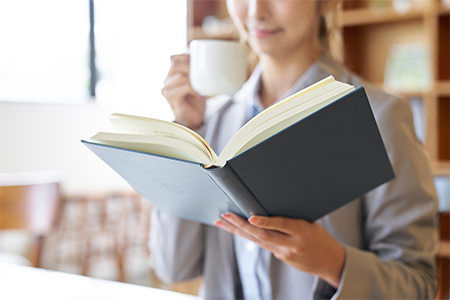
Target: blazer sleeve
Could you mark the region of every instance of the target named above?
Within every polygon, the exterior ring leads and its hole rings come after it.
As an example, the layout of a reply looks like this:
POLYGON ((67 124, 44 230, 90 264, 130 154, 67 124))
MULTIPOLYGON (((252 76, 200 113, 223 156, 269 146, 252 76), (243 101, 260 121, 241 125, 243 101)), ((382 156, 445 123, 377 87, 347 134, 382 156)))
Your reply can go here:
POLYGON ((169 283, 183 281, 195 278, 201 275, 203 270, 203 225, 199 223, 182 219, 163 213, 154 207, 152 210, 150 229, 150 246, 152 265, 157 276, 163 281, 169 283))
POLYGON ((363 230, 365 250, 346 246, 346 260, 339 287, 331 293, 326 283, 317 279, 314 298, 321 299, 433 299, 436 287, 435 256, 438 245, 437 218, 437 197, 434 189, 433 180, 423 146, 416 138, 410 108, 407 102, 402 99, 391 97, 385 100, 374 111, 380 131, 396 176, 395 179, 373 190, 363 197, 364 226, 363 230))

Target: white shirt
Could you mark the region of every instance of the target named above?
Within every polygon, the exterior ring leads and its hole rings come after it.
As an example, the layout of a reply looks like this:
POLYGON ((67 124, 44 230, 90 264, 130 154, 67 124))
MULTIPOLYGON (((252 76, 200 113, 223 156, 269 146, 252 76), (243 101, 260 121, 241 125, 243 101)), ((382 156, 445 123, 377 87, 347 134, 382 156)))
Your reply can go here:
MULTIPOLYGON (((239 268, 239 274, 242 282, 244 297, 248 300, 255 300, 270 299, 272 294, 269 275, 269 264, 271 253, 268 251, 259 247, 253 242, 235 234, 234 239, 236 257, 239 268)), ((247 121, 249 120, 264 110, 260 96, 262 65, 257 65, 255 72, 255 76, 251 79, 255 81, 254 90, 246 100, 247 117, 247 121)), ((319 69, 317 62, 310 66, 289 90, 281 97, 274 102, 274 104, 301 90, 305 85, 306 81, 317 73, 319 69)))

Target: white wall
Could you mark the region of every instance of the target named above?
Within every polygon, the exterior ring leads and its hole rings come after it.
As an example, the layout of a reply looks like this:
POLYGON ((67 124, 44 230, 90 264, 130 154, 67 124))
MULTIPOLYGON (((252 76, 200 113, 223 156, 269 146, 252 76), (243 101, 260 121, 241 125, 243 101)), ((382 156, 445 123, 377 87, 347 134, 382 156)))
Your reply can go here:
POLYGON ((102 191, 126 189, 130 188, 126 182, 80 142, 81 139, 87 139, 99 131, 113 130, 108 121, 108 113, 96 103, 73 105, 17 104, 12 103, 0 103, 0 173, 11 172, 24 172, 54 169, 62 171, 65 177, 62 188, 68 193, 98 192, 102 191))
MULTIPOLYGON (((87 139, 99 131, 109 131, 113 129, 108 120, 109 114, 113 112, 126 113, 160 118, 168 120, 173 117, 160 92, 170 64, 170 55, 186 52, 186 0, 161 1, 134 0, 130 1, 112 0, 96 0, 96 38, 97 62, 100 72, 96 101, 86 104, 30 104, 7 102, 1 101, 15 99, 37 102, 49 99, 24 99, 22 91, 30 90, 30 84, 20 77, 19 88, 13 90, 18 93, 9 97, 0 94, 0 173, 36 171, 54 169, 62 171, 65 175, 63 187, 67 193, 78 193, 125 189, 130 187, 127 183, 80 142, 81 139, 87 139)), ((33 47, 21 47, 11 41, 5 44, 11 53, 22 52, 33 54, 33 47)), ((40 68, 31 64, 37 59, 31 59, 26 66, 26 70, 41 76, 48 68, 40 68)), ((17 28, 13 26, 7 30, 13 37, 20 36, 24 40, 31 38, 14 33, 17 28)), ((60 75, 65 81, 69 81, 66 73, 60 75)), ((11 10, 11 5, 5 4, 3 8, 11 10)), ((8 78, 17 78, 7 72, 8 78)), ((34 2, 22 0, 22 4, 34 2)), ((54 65, 56 60, 48 62, 54 65)), ((33 97, 37 91, 32 90, 33 97)), ((64 15, 62 11, 58 10, 59 14, 64 15)), ((5 87, 6 82, 0 82, 5 87)), ((55 1, 46 1, 47 4, 55 1)))

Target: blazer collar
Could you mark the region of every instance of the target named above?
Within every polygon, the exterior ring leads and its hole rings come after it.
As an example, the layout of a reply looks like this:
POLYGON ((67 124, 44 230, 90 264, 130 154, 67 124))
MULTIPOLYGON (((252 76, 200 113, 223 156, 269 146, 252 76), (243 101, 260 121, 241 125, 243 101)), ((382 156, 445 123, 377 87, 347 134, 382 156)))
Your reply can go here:
MULTIPOLYGON (((323 52, 320 56, 318 60, 311 65, 288 91, 279 99, 275 103, 303 89, 332 74, 339 80, 343 69, 327 52, 323 52)), ((240 90, 233 95, 232 100, 234 102, 244 102, 248 105, 253 105, 254 101, 259 99, 259 92, 263 67, 262 63, 258 63, 250 77, 240 90)))

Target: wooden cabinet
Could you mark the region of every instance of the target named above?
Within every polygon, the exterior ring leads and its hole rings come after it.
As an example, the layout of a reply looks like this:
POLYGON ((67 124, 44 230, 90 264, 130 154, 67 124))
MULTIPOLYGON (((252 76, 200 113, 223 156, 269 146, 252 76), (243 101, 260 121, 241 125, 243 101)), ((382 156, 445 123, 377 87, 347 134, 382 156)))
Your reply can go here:
POLYGON ((422 116, 414 116, 424 121, 426 134, 425 141, 434 175, 449 176, 450 172, 449 106, 450 82, 449 70, 450 66, 449 58, 450 52, 449 46, 450 26, 449 21, 450 9, 443 2, 436 0, 422 1, 418 0, 402 1, 408 5, 403 12, 395 8, 395 1, 378 0, 364 1, 357 0, 353 1, 344 1, 338 17, 338 22, 342 32, 344 49, 344 61, 347 66, 362 77, 380 86, 385 82, 386 64, 390 49, 397 44, 420 44, 425 45, 429 52, 431 83, 429 90, 419 91, 402 91, 398 93, 407 98, 419 98, 422 102, 422 116))
MULTIPOLYGON (((425 136, 425 143, 433 172, 435 176, 450 176, 450 124, 449 120, 450 110, 450 31, 450 9, 443 2, 436 0, 409 0, 410 7, 402 13, 398 12, 393 6, 394 1, 378 0, 364 1, 358 0, 344 1, 343 6, 339 11, 338 21, 342 34, 344 48, 342 49, 344 63, 351 69, 362 77, 382 87, 385 81, 387 61, 390 49, 397 44, 420 44, 425 45, 429 52, 431 84, 429 90, 419 91, 403 91, 398 93, 406 98, 419 100, 421 109, 415 114, 414 118, 423 121, 425 136)), ((440 285, 435 299, 448 299, 449 295, 449 216, 448 212, 441 212, 440 217, 441 240, 439 254, 437 258, 440 285)), ((449 199, 440 199, 440 201, 449 201, 449 199)))

